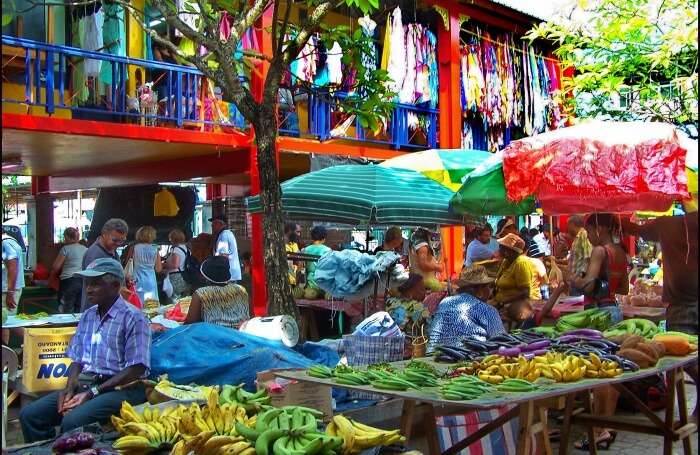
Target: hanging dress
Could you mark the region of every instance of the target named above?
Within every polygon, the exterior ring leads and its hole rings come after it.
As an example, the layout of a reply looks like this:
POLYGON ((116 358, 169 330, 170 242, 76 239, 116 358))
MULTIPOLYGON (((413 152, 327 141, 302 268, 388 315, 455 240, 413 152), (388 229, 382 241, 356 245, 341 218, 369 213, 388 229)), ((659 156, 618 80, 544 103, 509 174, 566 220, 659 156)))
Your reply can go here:
POLYGON ((158 252, 157 247, 153 245, 139 243, 134 246, 133 254, 134 270, 134 276, 136 291, 143 304, 148 300, 159 300, 157 283, 155 269, 155 263, 158 252))
MULTIPOLYGON (((104 45, 103 52, 106 53, 119 56, 126 56, 126 39, 125 12, 123 7, 116 3, 112 3, 104 2, 101 9, 104 13, 104 21, 102 31, 103 43, 104 45)), ((100 75, 100 81, 109 85, 113 83, 112 78, 112 63, 106 62, 101 66, 100 75)), ((117 67, 117 77, 120 77, 118 67, 119 65, 115 63, 117 67)), ((128 77, 128 71, 124 71, 124 77, 128 77)))
POLYGON ((392 20, 390 42, 390 49, 387 69, 389 80, 387 85, 388 89, 398 94, 401 90, 406 74, 406 45, 400 7, 396 7, 392 14, 392 20))

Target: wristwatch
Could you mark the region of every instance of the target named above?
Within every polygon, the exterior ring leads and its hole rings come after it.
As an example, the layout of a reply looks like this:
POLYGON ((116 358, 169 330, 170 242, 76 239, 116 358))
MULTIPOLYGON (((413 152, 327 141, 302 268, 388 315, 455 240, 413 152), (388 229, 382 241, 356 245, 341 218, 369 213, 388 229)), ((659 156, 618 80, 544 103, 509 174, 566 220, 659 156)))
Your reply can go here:
POLYGON ((97 386, 92 386, 90 389, 90 391, 92 395, 93 398, 98 395, 100 394, 99 390, 97 386))

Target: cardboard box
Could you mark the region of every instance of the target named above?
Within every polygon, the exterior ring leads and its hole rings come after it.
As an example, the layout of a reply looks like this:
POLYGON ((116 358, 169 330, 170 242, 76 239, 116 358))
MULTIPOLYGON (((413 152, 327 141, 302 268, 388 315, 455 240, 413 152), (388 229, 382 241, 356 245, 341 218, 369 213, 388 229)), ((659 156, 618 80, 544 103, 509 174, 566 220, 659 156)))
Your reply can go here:
POLYGON ((68 375, 68 370, 71 360, 65 355, 72 337, 76 331, 76 327, 67 327, 65 328, 27 328, 24 332, 22 386, 29 392, 40 392, 58 390, 65 387, 68 375))
POLYGON ((309 407, 323 412, 324 416, 324 421, 330 421, 333 415, 332 402, 332 394, 331 387, 309 382, 299 382, 276 377, 274 373, 282 370, 267 370, 258 373, 256 382, 258 390, 263 388, 267 388, 271 397, 271 404, 276 407, 295 405, 309 407))

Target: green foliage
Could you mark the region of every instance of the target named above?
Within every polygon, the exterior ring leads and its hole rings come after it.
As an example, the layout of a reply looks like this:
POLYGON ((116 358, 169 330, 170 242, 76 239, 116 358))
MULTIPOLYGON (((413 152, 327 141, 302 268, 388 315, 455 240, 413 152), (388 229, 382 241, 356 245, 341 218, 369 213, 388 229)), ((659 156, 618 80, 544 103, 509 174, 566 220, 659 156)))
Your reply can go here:
POLYGON ((563 68, 574 67, 576 71, 572 78, 564 78, 560 100, 569 108, 568 112, 580 117, 605 117, 622 120, 642 119, 664 121, 677 124, 698 123, 698 38, 698 23, 697 0, 580 0, 571 14, 534 27, 526 36, 531 40, 543 38, 553 41, 558 47, 555 53, 561 59, 563 68), (627 101, 623 109, 610 101, 619 94, 627 101))

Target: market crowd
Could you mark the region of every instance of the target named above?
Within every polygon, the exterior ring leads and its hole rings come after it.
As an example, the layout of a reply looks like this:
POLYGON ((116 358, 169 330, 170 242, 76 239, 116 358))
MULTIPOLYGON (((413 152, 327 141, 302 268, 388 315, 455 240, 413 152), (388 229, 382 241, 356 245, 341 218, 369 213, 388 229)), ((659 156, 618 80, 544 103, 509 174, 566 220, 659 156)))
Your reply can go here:
MULTIPOLYGON (((440 252, 440 234, 421 227, 412 231, 394 227, 387 229, 371 254, 398 253, 409 271, 408 278, 389 293, 376 320, 391 324, 410 337, 427 336, 428 354, 438 345, 459 345, 466 336, 479 340, 507 330, 532 328, 557 315, 557 303, 562 296, 582 297, 585 309, 597 308, 609 313, 612 324, 623 320, 619 296, 627 294, 635 279, 656 279, 663 284, 663 301, 667 302, 666 329, 698 334, 697 259, 697 226, 697 212, 682 216, 661 217, 641 225, 613 214, 571 215, 562 231, 545 223, 536 228, 518 228, 515 218, 500 218, 495 227, 488 223, 468 226, 464 264, 459 276, 447 277, 440 252), (657 259, 644 270, 639 270, 631 258, 624 239, 630 234, 658 244, 662 261, 657 259)), ((251 317, 249 292, 250 254, 239 255, 236 239, 223 217, 213 217, 210 248, 201 262, 195 257, 182 229, 169 232, 167 255, 161 257, 154 227, 142 226, 136 230, 133 243, 125 244, 130 227, 121 219, 108 219, 96 241, 88 247, 81 245, 77 230, 66 229, 63 244, 50 274, 58 281, 62 312, 83 312, 67 353, 71 360, 66 388, 42 397, 22 409, 20 421, 27 442, 49 438, 58 424, 64 432, 95 420, 105 421, 118 410, 122 400, 137 404, 146 400, 140 380, 149 375, 151 334, 167 328, 149 321, 161 303, 178 303, 181 324, 207 322, 235 329, 251 317)), ((292 286, 317 291, 316 298, 324 298, 316 280, 317 260, 333 250, 327 243, 328 231, 321 224, 310 229, 308 245, 301 245, 302 229, 297 223, 287 223, 284 232, 289 261, 288 280, 292 286)), ((3 237, 3 307, 15 312, 23 284, 17 270, 22 270, 21 255, 11 238, 3 237)), ((602 390, 595 399, 602 413, 614 414, 617 397, 611 390, 602 390)), ((601 429, 595 442, 614 442, 615 434, 601 429)), ((697 384, 697 365, 687 370, 697 384)), ((581 440, 576 447, 586 448, 589 441, 581 440)))

